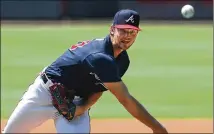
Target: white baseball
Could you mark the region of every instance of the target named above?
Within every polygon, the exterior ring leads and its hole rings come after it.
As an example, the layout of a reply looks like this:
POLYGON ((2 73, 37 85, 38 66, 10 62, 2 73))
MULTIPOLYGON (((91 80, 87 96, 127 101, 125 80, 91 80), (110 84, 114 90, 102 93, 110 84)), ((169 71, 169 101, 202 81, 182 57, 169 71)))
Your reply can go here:
POLYGON ((194 7, 190 5, 184 5, 181 10, 181 13, 183 17, 188 19, 193 17, 195 12, 194 9, 194 7))

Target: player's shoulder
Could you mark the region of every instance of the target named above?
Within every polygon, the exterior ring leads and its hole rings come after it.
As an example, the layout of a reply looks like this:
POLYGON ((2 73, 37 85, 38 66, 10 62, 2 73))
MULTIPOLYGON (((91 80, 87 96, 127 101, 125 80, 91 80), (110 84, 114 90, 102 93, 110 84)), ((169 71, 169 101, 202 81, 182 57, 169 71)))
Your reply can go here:
POLYGON ((72 50, 76 50, 74 49, 79 48, 87 45, 88 47, 89 43, 91 48, 93 44, 103 43, 101 42, 104 41, 104 38, 93 38, 95 39, 85 40, 77 41, 76 44, 72 44, 70 48, 68 49, 72 50))
POLYGON ((109 43, 107 38, 109 36, 101 38, 95 38, 90 40, 84 41, 80 41, 75 45, 71 45, 73 46, 69 49, 71 52, 71 54, 76 56, 80 58, 81 61, 85 60, 86 58, 97 59, 102 59, 100 58, 112 60, 111 56, 113 56, 113 49, 112 44, 109 43))
POLYGON ((95 57, 99 59, 100 58, 106 58, 110 59, 108 58, 112 59, 113 53, 113 49, 112 44, 109 43, 107 38, 108 38, 108 36, 106 37, 100 38, 96 38, 90 41, 88 46, 88 49, 90 49, 88 55, 89 56, 95 57))
POLYGON ((104 44, 105 40, 105 38, 96 38, 92 39, 89 43, 93 45, 99 45, 104 44))
POLYGON ((87 42, 87 43, 86 47, 83 48, 87 49, 87 51, 91 53, 99 51, 103 51, 104 47, 103 44, 105 44, 105 38, 96 38, 86 41, 81 41, 78 43, 86 42, 87 42))
POLYGON ((110 39, 110 35, 107 35, 107 36, 100 38, 93 38, 95 39, 91 40, 91 43, 100 44, 105 44, 103 45, 112 44, 110 39))

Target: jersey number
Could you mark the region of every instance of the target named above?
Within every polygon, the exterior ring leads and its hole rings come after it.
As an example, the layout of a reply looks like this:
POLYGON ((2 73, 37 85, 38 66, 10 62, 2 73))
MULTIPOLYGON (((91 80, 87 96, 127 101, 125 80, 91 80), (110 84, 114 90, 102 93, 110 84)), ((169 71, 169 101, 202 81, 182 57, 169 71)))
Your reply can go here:
POLYGON ((81 42, 77 44, 71 46, 70 50, 76 50, 74 49, 82 47, 87 44, 88 44, 89 41, 84 41, 82 42, 81 42))

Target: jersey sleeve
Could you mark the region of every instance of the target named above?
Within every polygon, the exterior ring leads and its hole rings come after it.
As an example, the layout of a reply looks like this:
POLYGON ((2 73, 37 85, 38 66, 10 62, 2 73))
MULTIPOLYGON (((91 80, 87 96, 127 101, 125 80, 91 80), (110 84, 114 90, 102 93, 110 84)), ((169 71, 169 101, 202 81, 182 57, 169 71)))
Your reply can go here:
POLYGON ((119 75, 119 72, 118 67, 115 60, 111 57, 105 54, 101 53, 96 53, 88 56, 83 62, 92 72, 90 73, 95 73, 99 78, 102 82, 116 82, 121 81, 121 79, 119 75))
POLYGON ((128 55, 126 51, 124 51, 116 58, 116 62, 118 66, 119 70, 119 76, 122 77, 128 69, 129 65, 130 65, 130 61, 128 55))

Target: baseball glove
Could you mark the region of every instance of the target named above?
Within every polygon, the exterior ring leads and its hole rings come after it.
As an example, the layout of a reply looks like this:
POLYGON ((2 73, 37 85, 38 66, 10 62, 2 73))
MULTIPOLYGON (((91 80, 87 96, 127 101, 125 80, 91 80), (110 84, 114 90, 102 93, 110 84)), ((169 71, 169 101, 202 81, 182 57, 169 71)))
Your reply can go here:
POLYGON ((68 121, 71 121, 74 117, 76 109, 76 105, 73 102, 74 94, 72 98, 70 94, 68 98, 66 95, 66 91, 67 92, 65 88, 62 84, 58 83, 55 83, 53 86, 49 87, 52 98, 52 103, 56 109, 57 109, 59 113, 65 117, 68 121))

